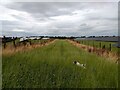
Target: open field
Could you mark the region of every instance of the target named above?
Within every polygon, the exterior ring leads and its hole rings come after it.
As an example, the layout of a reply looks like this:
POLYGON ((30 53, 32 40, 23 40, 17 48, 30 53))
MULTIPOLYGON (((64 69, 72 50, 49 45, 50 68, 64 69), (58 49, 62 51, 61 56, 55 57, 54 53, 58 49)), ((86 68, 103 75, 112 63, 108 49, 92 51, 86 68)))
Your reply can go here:
MULTIPOLYGON (((50 41, 46 39, 44 40, 45 39, 41 39, 39 40, 30 40, 31 42, 31 44, 45 44, 43 43, 50 41)), ((14 48, 14 46, 13 41, 8 42, 6 44, 6 48, 14 48)), ((20 39, 19 39, 15 40, 16 47, 17 46, 21 46, 19 45, 20 43, 20 39)), ((4 43, 2 43, 2 48, 4 45, 4 43)), ((27 43, 28 43, 28 42, 27 41, 27 43)))
POLYGON ((57 40, 54 42, 47 46, 39 47, 32 49, 28 51, 27 50, 23 52, 17 52, 14 54, 6 55, 4 54, 2 58, 2 64, 3 82, 3 87, 6 88, 117 88, 118 86, 118 64, 112 62, 103 57, 97 56, 96 54, 87 52, 79 48, 74 46, 71 44, 66 40, 57 40), (86 64, 86 69, 79 67, 72 63, 76 60, 82 63, 86 64))
POLYGON ((118 43, 116 42, 108 42, 102 41, 88 40, 75 40, 81 43, 82 44, 90 46, 93 46, 97 48, 102 48, 105 44, 105 47, 108 51, 110 48, 110 43, 111 45, 111 51, 117 53, 118 53, 118 49, 120 49, 112 45, 118 43), (101 44, 101 45, 100 46, 100 44, 101 44))
POLYGON ((31 45, 30 42, 26 42, 25 46, 24 43, 25 42, 21 42, 18 40, 16 40, 16 47, 14 46, 13 41, 9 42, 7 42, 6 47, 7 48, 4 48, 4 44, 2 42, 2 54, 5 55, 3 54, 7 55, 12 54, 18 52, 23 52, 27 50, 27 51, 31 49, 38 48, 36 47, 41 47, 47 45, 49 44, 47 43, 52 43, 53 41, 53 39, 46 40, 48 39, 44 40, 43 39, 39 40, 31 40, 31 45))

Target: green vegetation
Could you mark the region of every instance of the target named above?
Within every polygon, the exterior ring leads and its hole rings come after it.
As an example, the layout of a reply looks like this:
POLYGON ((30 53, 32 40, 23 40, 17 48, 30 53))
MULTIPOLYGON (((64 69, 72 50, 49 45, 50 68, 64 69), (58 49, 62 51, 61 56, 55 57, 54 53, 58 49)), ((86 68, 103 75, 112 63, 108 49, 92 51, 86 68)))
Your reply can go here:
POLYGON ((31 43, 34 44, 42 44, 48 41, 50 39, 41 39, 39 40, 31 40, 31 43))
POLYGON ((78 40, 78 42, 80 42, 82 44, 92 46, 99 48, 102 48, 105 44, 105 48, 109 50, 110 50, 110 43, 111 45, 111 51, 117 53, 118 53, 118 48, 112 45, 117 43, 115 42, 106 42, 102 41, 88 40, 78 40))
MULTIPOLYGON (((38 40, 28 40, 31 41, 31 44, 43 44, 49 41, 46 39, 42 39, 38 40)), ((7 42, 6 45, 6 47, 14 47, 13 41, 9 42, 7 42)), ((19 39, 15 40, 15 42, 16 46, 20 46, 18 44, 20 43, 20 39, 19 39)), ((2 48, 4 44, 2 42, 2 48)))
POLYGON ((23 52, 19 52, 15 54, 7 56, 5 54, 2 61, 3 63, 2 71, 3 75, 3 87, 6 88, 114 88, 118 87, 118 65, 105 59, 106 58, 99 57, 95 54, 86 52, 72 45, 68 42, 64 40, 57 40, 57 41, 47 46, 45 46, 41 48, 37 48, 27 51, 23 52), (75 59, 81 63, 86 63, 86 69, 79 67, 72 63, 75 59))

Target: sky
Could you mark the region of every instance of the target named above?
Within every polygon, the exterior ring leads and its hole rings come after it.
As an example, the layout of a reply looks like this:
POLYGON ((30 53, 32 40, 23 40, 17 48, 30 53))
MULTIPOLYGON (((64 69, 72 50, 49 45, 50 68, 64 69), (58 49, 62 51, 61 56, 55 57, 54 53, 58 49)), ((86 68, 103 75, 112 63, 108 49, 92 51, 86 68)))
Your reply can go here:
POLYGON ((2 31, 1 35, 10 36, 31 36, 36 35, 59 36, 94 36, 98 36, 111 35, 109 36, 117 35, 118 33, 118 3, 116 2, 4 2, 0 3, 0 19, 1 23, 2 31))

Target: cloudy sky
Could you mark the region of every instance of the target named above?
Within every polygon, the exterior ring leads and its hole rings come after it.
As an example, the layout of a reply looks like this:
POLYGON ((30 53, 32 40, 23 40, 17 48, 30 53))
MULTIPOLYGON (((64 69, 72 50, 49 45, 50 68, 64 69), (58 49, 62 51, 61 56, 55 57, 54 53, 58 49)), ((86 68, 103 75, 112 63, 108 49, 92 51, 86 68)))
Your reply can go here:
POLYGON ((117 35, 118 33, 118 3, 116 2, 83 2, 85 3, 81 2, 11 2, 7 3, 1 3, 0 6, 0 21, 2 21, 2 35, 11 36, 22 36, 41 35, 51 35, 74 36, 80 36, 87 35, 85 36, 97 35, 117 35))

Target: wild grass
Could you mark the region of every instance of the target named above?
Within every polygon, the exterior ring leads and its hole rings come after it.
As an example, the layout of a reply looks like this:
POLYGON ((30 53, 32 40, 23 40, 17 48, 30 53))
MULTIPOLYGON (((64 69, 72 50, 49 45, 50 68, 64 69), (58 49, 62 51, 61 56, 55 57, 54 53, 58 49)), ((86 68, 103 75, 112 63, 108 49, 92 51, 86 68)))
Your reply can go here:
MULTIPOLYGON (((113 61, 114 63, 118 63, 119 58, 118 60, 119 56, 117 52, 116 53, 108 50, 106 49, 98 48, 97 46, 97 48, 94 46, 86 45, 82 43, 81 45, 81 42, 69 40, 68 41, 75 46, 80 48, 90 53, 94 53, 99 56, 104 57, 109 60, 113 61)), ((90 42, 90 41, 89 40, 89 42, 90 42)))
MULTIPOLYGON (((28 40, 31 41, 31 44, 43 44, 50 41, 51 40, 53 39, 47 39, 43 40, 45 39, 41 39, 39 40, 28 40)), ((6 43, 6 47, 7 49, 10 48, 14 48, 14 46, 13 41, 8 42, 6 43)), ((20 44, 20 40, 18 39, 16 40, 15 41, 16 47, 20 46, 19 44, 20 44)), ((4 43, 2 43, 2 49, 4 49, 3 46, 4 48, 4 43)), ((23 42, 22 44, 21 42, 22 46, 21 44, 22 47, 23 46, 23 42)), ((27 44, 29 44, 28 42, 27 44)))
POLYGON ((17 53, 10 56, 4 55, 3 56, 2 64, 3 82, 3 88, 117 88, 118 86, 118 65, 107 60, 92 53, 89 53, 82 50, 74 46, 68 42, 64 40, 57 40, 56 42, 44 47, 40 48, 36 48, 29 51, 21 52, 17 52, 17 53), (86 69, 84 69, 73 64, 74 59, 80 62, 81 63, 86 63, 86 69))
POLYGON ((2 53, 3 55, 5 54, 5 55, 11 55, 11 54, 15 54, 16 52, 24 52, 24 51, 27 51, 38 47, 41 47, 45 45, 47 45, 54 42, 55 41, 51 39, 51 40, 37 40, 37 41, 36 40, 31 40, 32 42, 31 46, 30 43, 27 43, 25 46, 22 42, 21 45, 16 45, 16 47, 14 47, 14 45, 12 45, 12 42, 9 42, 7 43, 7 47, 5 48, 4 47, 1 47, 2 48, 2 53), (37 42, 38 41, 38 42, 37 42))
POLYGON ((111 43, 111 51, 115 53, 118 53, 118 49, 120 49, 112 45, 118 43, 116 42, 108 42, 102 41, 88 40, 78 40, 80 43, 85 45, 92 46, 97 47, 95 48, 102 48, 105 44, 105 48, 109 50, 110 46, 111 43), (100 43, 101 43, 101 47, 100 47, 100 43))

